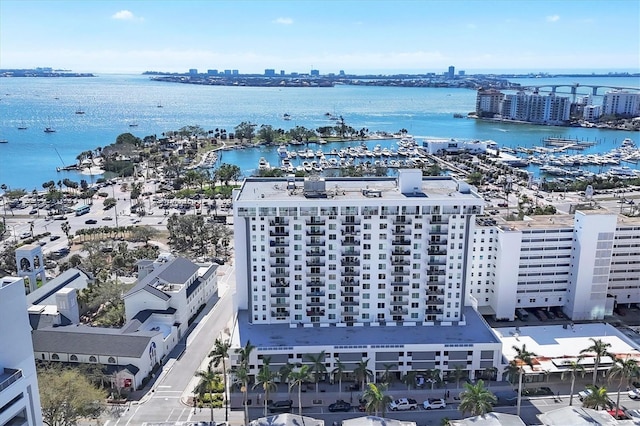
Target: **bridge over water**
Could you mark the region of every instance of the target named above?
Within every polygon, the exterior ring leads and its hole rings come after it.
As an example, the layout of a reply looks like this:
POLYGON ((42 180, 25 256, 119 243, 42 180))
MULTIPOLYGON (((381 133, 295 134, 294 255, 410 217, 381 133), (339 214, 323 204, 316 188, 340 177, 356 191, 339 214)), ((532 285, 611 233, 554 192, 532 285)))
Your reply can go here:
POLYGON ((602 88, 618 90, 626 90, 631 91, 640 92, 640 88, 636 87, 629 87, 606 85, 586 85, 578 83, 572 84, 551 84, 522 86, 522 89, 531 90, 538 92, 544 88, 550 88, 550 93, 556 93, 557 89, 566 87, 570 89, 570 93, 575 98, 578 88, 591 88, 593 96, 597 96, 598 89, 602 88))

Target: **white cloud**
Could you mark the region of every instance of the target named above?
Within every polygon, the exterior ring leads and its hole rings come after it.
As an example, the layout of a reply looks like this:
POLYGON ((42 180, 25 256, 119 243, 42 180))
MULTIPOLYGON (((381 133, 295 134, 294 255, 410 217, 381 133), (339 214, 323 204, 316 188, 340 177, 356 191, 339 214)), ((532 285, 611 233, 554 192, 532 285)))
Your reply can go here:
POLYGON ((130 11, 126 10, 122 10, 112 15, 113 20, 114 19, 121 20, 131 20, 135 19, 134 14, 130 11))
POLYGON ((552 16, 547 16, 546 19, 547 22, 556 22, 560 20, 560 16, 558 15, 550 15, 552 16))
POLYGON ((273 23, 284 25, 289 25, 293 24, 293 20, 290 18, 280 17, 273 21, 273 23))

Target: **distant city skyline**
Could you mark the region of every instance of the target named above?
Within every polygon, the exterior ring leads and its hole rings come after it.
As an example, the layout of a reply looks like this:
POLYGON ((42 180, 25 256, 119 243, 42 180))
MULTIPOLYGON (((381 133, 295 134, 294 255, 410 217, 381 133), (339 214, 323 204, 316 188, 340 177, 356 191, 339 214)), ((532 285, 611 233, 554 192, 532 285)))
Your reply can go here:
POLYGON ((505 0, 483 1, 462 0, 456 1, 250 1, 97 1, 91 2, 61 1, 3 0, 0 4, 0 68, 50 67, 78 72, 111 73, 137 73, 155 71, 185 73, 193 67, 204 73, 209 69, 235 69, 244 74, 263 74, 266 68, 301 73, 319 70, 321 74, 338 73, 342 70, 349 74, 445 73, 452 66, 469 74, 486 73, 638 72, 640 68, 640 2, 623 0, 601 1, 518 1, 517 6, 505 0))

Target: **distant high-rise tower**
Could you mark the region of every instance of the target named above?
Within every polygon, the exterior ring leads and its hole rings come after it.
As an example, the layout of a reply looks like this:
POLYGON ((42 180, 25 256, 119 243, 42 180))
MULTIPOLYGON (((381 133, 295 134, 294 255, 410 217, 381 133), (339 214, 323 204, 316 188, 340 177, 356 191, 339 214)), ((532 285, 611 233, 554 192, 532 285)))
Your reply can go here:
POLYGON ((450 79, 454 79, 455 77, 455 67, 453 66, 449 66, 448 71, 448 78, 450 79))

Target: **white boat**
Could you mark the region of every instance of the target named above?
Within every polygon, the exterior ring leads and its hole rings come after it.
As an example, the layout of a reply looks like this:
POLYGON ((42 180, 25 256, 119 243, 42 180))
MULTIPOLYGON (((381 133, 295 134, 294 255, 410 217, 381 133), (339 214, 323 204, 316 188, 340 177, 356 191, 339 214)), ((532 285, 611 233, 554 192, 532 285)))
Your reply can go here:
POLYGON ((287 121, 291 120, 291 118, 290 114, 286 113, 283 115, 283 119, 287 121))
POLYGON ((284 158, 288 157, 287 147, 284 145, 280 145, 277 150, 278 154, 280 158, 284 158))
POLYGON ((26 130, 28 128, 24 120, 22 120, 20 125, 16 128, 19 130, 26 130))
POLYGON ((261 157, 259 161, 258 169, 261 170, 266 170, 270 169, 270 165, 264 157, 261 157))
POLYGON ((8 140, 6 139, 0 139, 0 144, 4 144, 8 143, 8 140))

